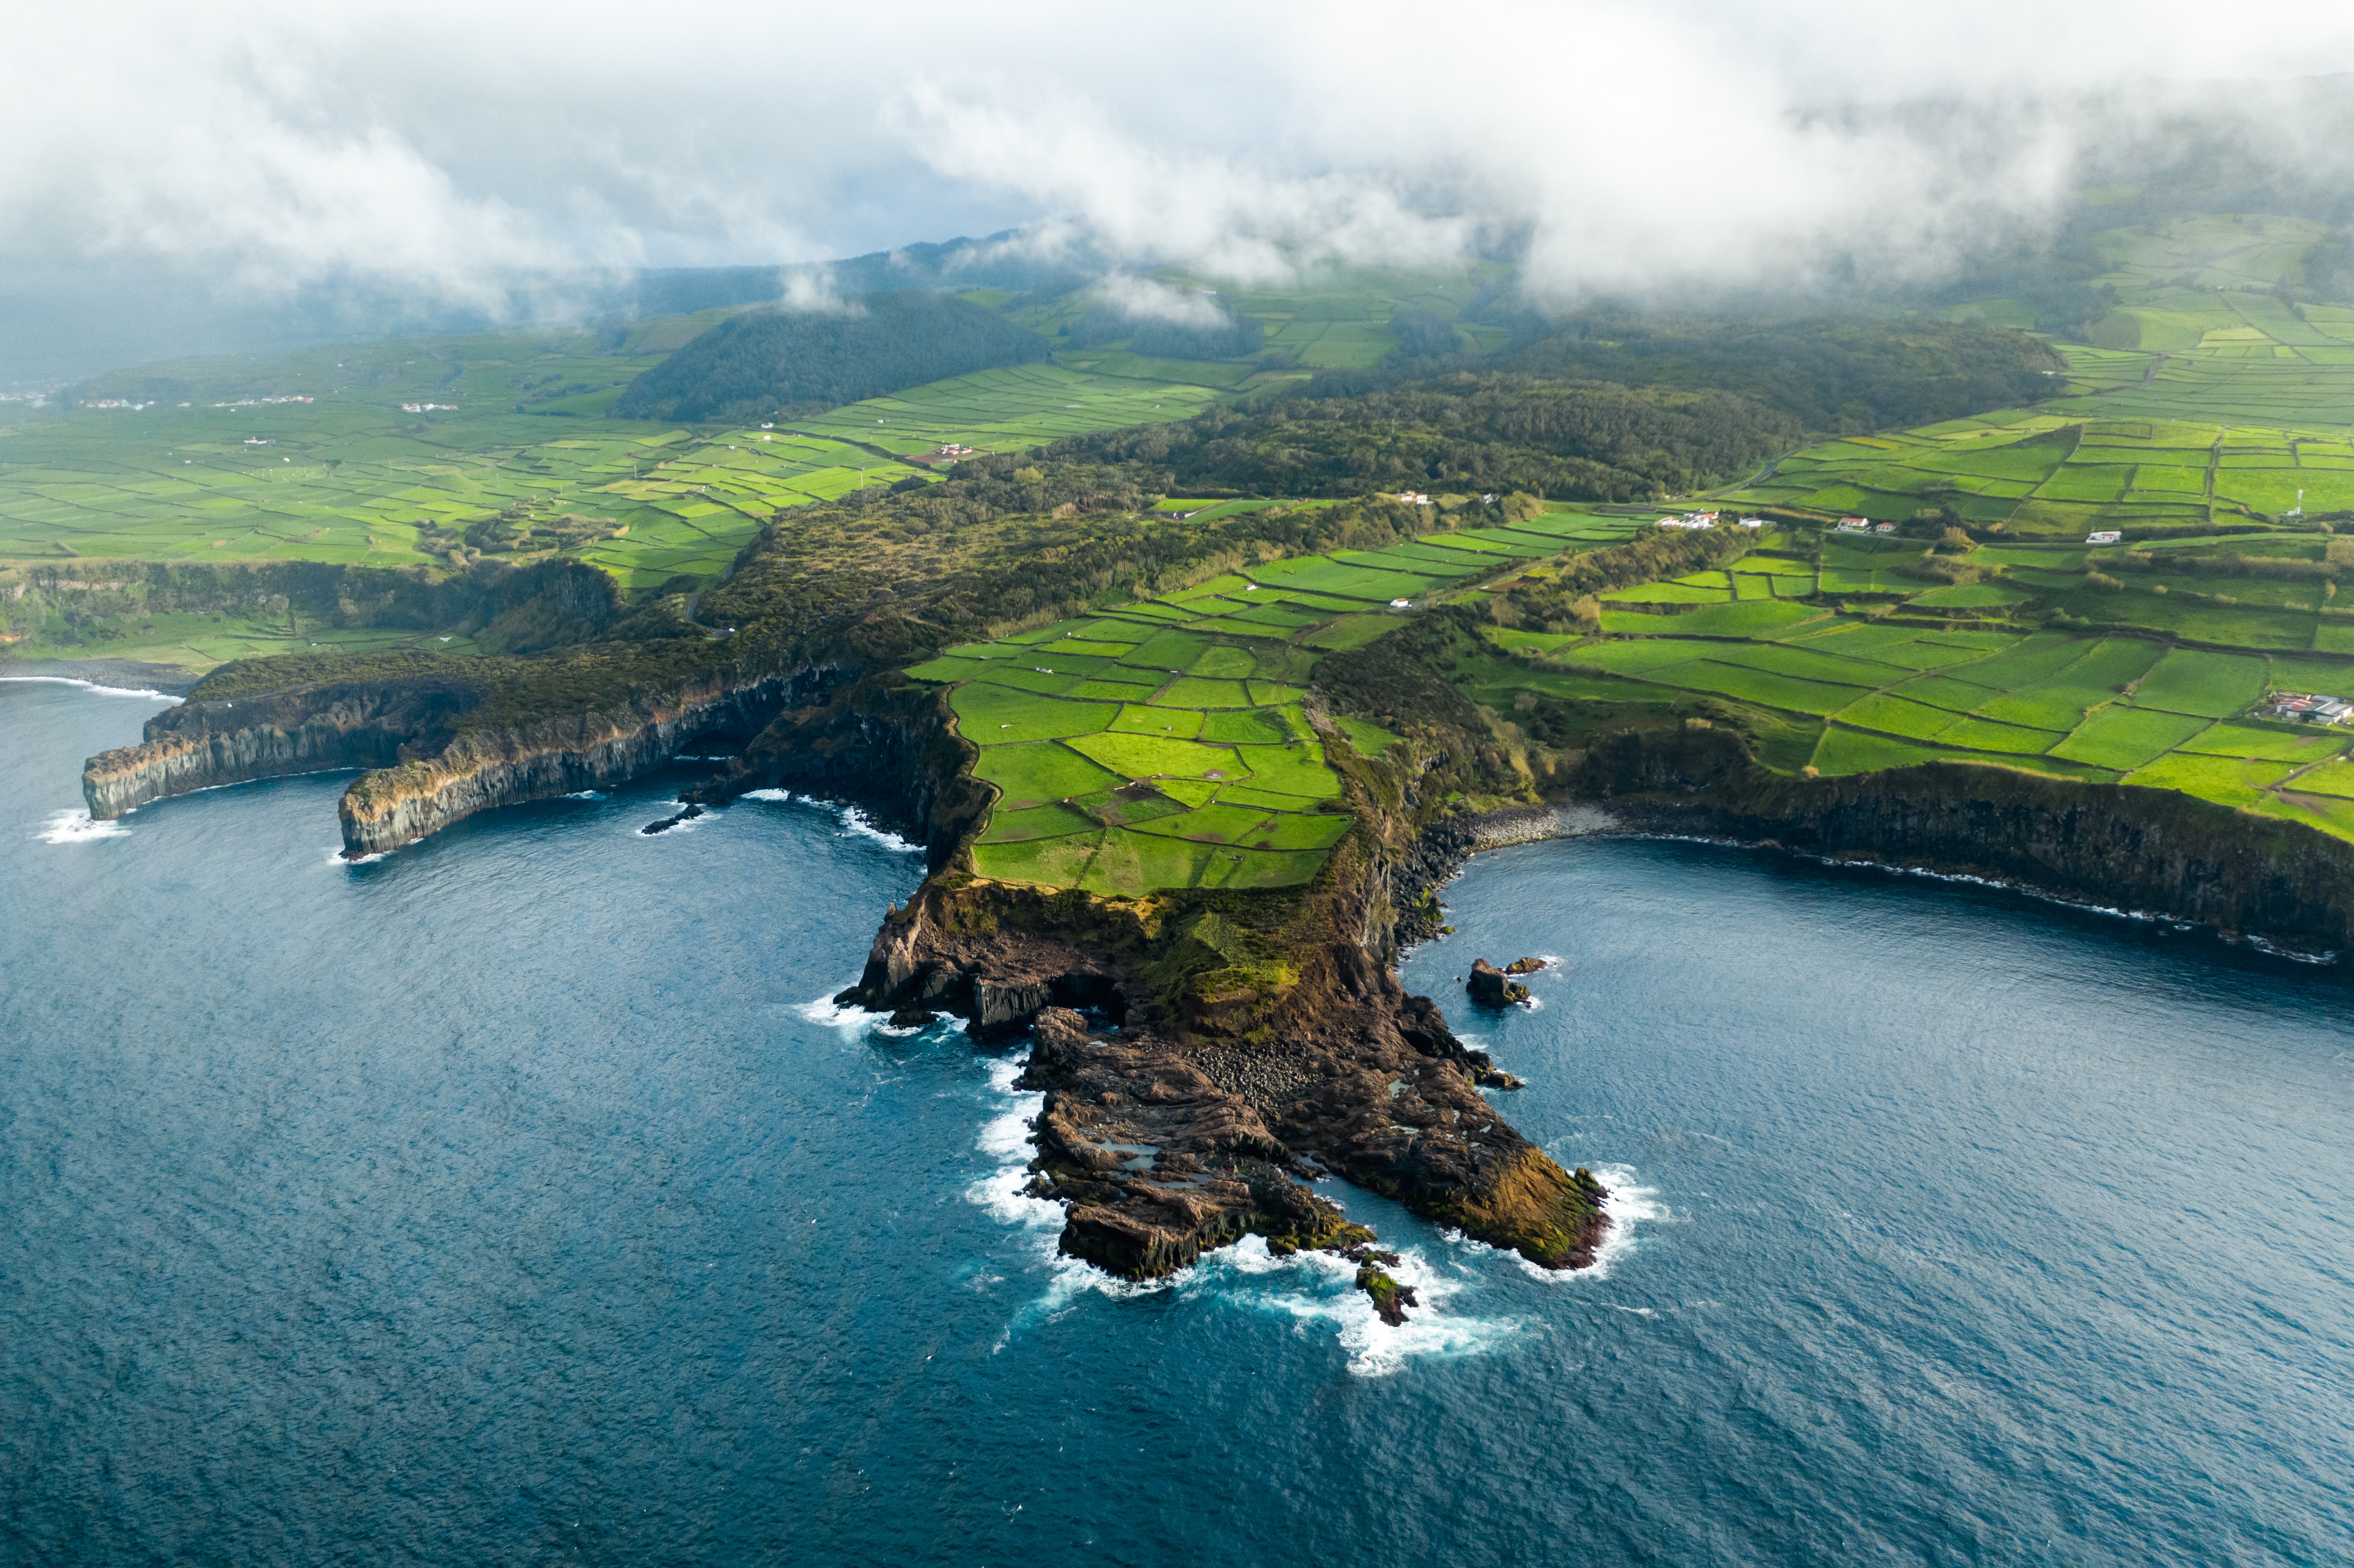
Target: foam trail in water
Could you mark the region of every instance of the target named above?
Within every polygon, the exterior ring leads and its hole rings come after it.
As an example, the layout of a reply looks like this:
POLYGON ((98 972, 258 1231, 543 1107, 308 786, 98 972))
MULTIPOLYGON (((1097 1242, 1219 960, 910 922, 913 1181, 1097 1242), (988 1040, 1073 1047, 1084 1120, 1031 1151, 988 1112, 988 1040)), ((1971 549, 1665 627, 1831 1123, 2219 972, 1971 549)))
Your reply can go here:
POLYGON ((1056 1202, 1030 1196, 1022 1190, 1027 1185, 1031 1122, 1043 1110, 1044 1093, 1020 1090, 1016 1083, 1028 1059, 1026 1054, 987 1062, 991 1101, 1000 1111, 981 1127, 976 1142, 981 1154, 995 1162, 997 1170, 968 1185, 964 1196, 1002 1222, 1059 1232, 1064 1212, 1056 1202))
POLYGON ((571 800, 600 800, 607 798, 605 794, 598 790, 591 789, 567 794, 561 798, 571 800))
POLYGON ((54 844, 75 843, 128 835, 129 830, 118 820, 94 820, 85 809, 69 809, 52 814, 44 829, 37 835, 42 842, 54 844))
POLYGON ((57 683, 76 686, 101 694, 158 700, 176 705, 186 699, 156 690, 114 687, 78 678, 53 676, 0 675, 0 682, 29 683, 57 683))
POLYGON ((767 788, 745 792, 741 799, 783 803, 790 800, 792 797, 789 790, 776 788, 767 788))

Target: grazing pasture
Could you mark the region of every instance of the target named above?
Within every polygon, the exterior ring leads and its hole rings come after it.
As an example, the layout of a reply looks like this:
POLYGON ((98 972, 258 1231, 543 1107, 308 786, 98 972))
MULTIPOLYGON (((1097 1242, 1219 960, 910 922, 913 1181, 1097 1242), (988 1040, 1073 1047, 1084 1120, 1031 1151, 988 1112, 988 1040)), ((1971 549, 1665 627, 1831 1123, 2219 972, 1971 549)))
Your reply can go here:
POLYGON ((790 423, 797 430, 893 454, 921 455, 950 442, 986 451, 1021 450, 1070 436, 1128 426, 1187 418, 1221 395, 1211 387, 1084 373, 1043 363, 983 371, 856 403, 790 423))
POLYGON ((271 357, 172 364, 90 384, 82 400, 141 406, 28 411, 0 426, 0 564, 118 559, 229 563, 310 560, 386 566, 440 564, 482 552, 521 561, 564 554, 605 567, 634 592, 682 576, 716 581, 741 547, 777 511, 928 474, 903 459, 950 443, 1003 451, 1114 427, 1188 417, 1219 394, 1214 388, 1092 376, 1043 364, 966 376, 770 429, 666 425, 603 417, 627 380, 662 358, 631 346, 677 347, 663 323, 711 325, 723 313, 646 323, 609 354, 588 334, 496 334, 308 350, 271 357))
POLYGON ((2352 733, 2272 720, 2261 710, 2265 693, 2279 690, 2354 694, 2354 657, 2333 657, 2334 606, 2285 624, 2285 613, 2240 604, 2285 583, 2321 603, 2326 541, 2314 535, 2275 533, 2113 547, 1999 546, 1947 553, 2006 591, 1956 603, 1955 591, 1893 569, 1925 554, 1921 540, 1832 540, 1825 545, 1891 586, 1862 601, 1824 589, 1807 601, 1736 602, 1688 610, 1603 612, 1599 637, 1491 627, 1485 636, 1522 668, 1490 682, 1550 694, 1561 675, 1640 681, 1648 691, 1589 687, 1576 694, 1642 704, 1710 697, 1780 715, 1786 735, 1815 737, 1798 762, 1823 776, 1873 771, 1935 760, 1966 761, 2170 789, 2354 836, 2354 810, 2319 810, 2303 796, 2330 796, 2352 733), (2184 584, 2171 595, 2094 587, 2094 578, 2111 572, 2184 584), (1746 626, 1727 619, 1778 611, 1746 626), (2191 626, 2221 647, 2190 641, 2191 626))
MULTIPOLYGON (((1146 602, 1111 607, 1087 621, 1035 628, 990 643, 959 646, 907 673, 948 686, 960 733, 981 749, 974 775, 998 788, 1001 797, 973 851, 977 870, 1001 879, 1130 895, 1173 887, 1276 887, 1310 881, 1354 820, 1341 805, 1342 782, 1300 703, 1316 663, 1331 650, 1360 647, 1406 621, 1392 599, 1449 593, 1532 559, 1621 542, 1636 526, 1626 518, 1552 511, 1511 528, 1435 535, 1385 549, 1265 561, 1146 602), (1446 547, 1478 533, 1477 550, 1446 547)), ((1331 733, 1360 754, 1377 754, 1398 737, 1361 719, 1339 719, 1331 733)), ((1775 679, 1723 665, 1728 679, 1775 679)))

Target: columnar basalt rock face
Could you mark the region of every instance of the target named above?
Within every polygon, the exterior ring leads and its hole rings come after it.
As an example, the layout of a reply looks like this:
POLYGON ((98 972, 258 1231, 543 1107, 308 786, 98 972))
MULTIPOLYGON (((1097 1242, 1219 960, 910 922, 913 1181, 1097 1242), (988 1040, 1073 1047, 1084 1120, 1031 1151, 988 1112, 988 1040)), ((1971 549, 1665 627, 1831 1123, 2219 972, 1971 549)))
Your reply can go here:
POLYGON ((779 702, 784 679, 775 678, 736 686, 716 678, 666 696, 650 699, 610 714, 593 711, 511 732, 470 732, 438 752, 363 776, 342 799, 338 810, 347 857, 376 853, 414 842, 485 809, 550 798, 619 782, 652 770, 678 753, 684 742, 714 728, 755 728, 779 702))
POLYGON ((377 683, 328 686, 238 703, 189 703, 166 710, 147 722, 142 744, 102 753, 85 763, 82 789, 93 818, 115 818, 155 800, 224 784, 336 768, 385 767, 399 762, 404 748, 442 735, 472 705, 471 693, 434 683, 377 683))
POLYGON ((718 728, 748 735, 763 726, 781 705, 789 683, 781 675, 745 683, 716 674, 683 688, 513 730, 462 727, 479 699, 461 683, 427 681, 321 686, 236 702, 188 703, 151 719, 143 744, 94 757, 84 766, 83 789, 93 817, 112 818, 153 800, 224 784, 327 769, 366 768, 338 804, 345 853, 356 857, 403 845, 481 810, 613 784, 659 768, 693 738, 718 728))
POLYGON ((2354 944, 2354 846, 2303 825, 2159 789, 2057 780, 1999 768, 1937 764, 1823 781, 1765 778, 1694 793, 1613 799, 1612 808, 1630 827, 1723 837, 1830 857, 1851 857, 2009 882, 2042 894, 2099 906, 2163 914, 2311 947, 2342 949, 2354 944))

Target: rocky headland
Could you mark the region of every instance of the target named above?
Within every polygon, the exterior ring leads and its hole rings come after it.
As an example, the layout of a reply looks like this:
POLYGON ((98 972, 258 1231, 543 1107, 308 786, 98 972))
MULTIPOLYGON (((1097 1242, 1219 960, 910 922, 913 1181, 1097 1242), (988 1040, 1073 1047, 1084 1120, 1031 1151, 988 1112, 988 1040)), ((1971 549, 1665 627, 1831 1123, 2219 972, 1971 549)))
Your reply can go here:
POLYGON ((608 785, 650 772, 695 740, 716 731, 756 731, 784 701, 787 679, 777 674, 744 681, 713 671, 667 689, 628 694, 527 723, 474 724, 486 695, 469 673, 428 669, 412 674, 313 683, 233 699, 209 700, 201 683, 188 700, 149 719, 141 744, 100 754, 84 765, 83 791, 92 817, 115 818, 153 801, 203 789, 292 774, 353 768, 365 770, 338 802, 345 853, 353 858, 397 848, 482 810, 608 785))
POLYGON ((1333 1174, 1548 1268, 1589 1265, 1607 1224, 1602 1187, 1587 1171, 1565 1171, 1509 1125, 1479 1090, 1493 1064, 1459 1042, 1428 998, 1405 995, 1389 967, 1345 937, 1293 949, 1293 972, 1241 996, 1225 979, 1205 987, 1177 980, 1188 964, 1221 961, 1200 927, 1219 916, 1073 894, 1040 895, 954 874, 935 878, 884 923, 860 982, 837 1000, 880 1012, 909 1007, 963 1014, 981 1036, 1033 1035, 1024 1086, 1044 1091, 1032 1191, 1069 1204, 1062 1249, 1127 1278, 1163 1276, 1249 1234, 1264 1234, 1276 1251, 1314 1245, 1341 1251, 1373 1239, 1304 1183, 1333 1174))
MULTIPOLYGON (((1031 1040, 1024 1083, 1043 1095, 1031 1191, 1066 1205, 1062 1249, 1122 1277, 1163 1276, 1252 1234, 1278 1253, 1312 1246, 1349 1257, 1375 1308, 1393 1322, 1415 1306, 1374 1238, 1318 1189, 1338 1177, 1546 1268, 1590 1265, 1609 1224, 1600 1182, 1556 1162, 1502 1118, 1489 1096, 1521 1080, 1456 1037, 1431 1000, 1404 993, 1394 967, 1404 947, 1446 933, 1438 891, 1469 854, 1543 838, 1594 832, 1681 833, 1985 877, 2083 902, 2159 911, 2314 948, 2344 948, 2354 922, 2354 848, 2306 827, 2159 790, 2062 781, 1996 767, 1936 764, 1829 779, 1766 769, 1737 725, 1593 704, 1571 742, 1533 748, 1466 694, 1495 659, 1473 605, 1437 606, 1367 644, 1321 657, 1301 705, 1352 819, 1313 883, 1271 891, 1194 888, 1119 897, 980 877, 968 848, 996 801, 941 690, 901 673, 988 624, 1011 592, 1054 591, 1071 614, 1113 586, 1319 544, 1299 529, 1422 525, 1364 513, 1237 514, 1231 536, 1110 530, 1077 553, 1043 558, 1004 519, 1137 509, 1138 493, 1076 468, 1049 479, 1007 464, 920 495, 776 521, 695 609, 667 595, 628 614, 566 573, 494 577, 475 587, 484 631, 541 646, 527 655, 289 657, 223 667, 149 724, 143 743, 90 759, 83 781, 92 815, 107 818, 192 789, 325 768, 361 769, 339 807, 347 854, 378 853, 493 807, 622 782, 722 736, 735 760, 645 831, 659 831, 750 790, 779 786, 856 801, 926 847, 927 881, 883 920, 858 982, 839 998, 907 1026, 955 1013, 983 1041, 1031 1040), (981 543, 960 564, 917 553, 951 525, 981 543), (1375 723, 1386 739, 1361 753, 1339 716, 1375 723)), ((1523 1004, 1535 959, 1478 961, 1465 982, 1474 1005, 1523 1004)))

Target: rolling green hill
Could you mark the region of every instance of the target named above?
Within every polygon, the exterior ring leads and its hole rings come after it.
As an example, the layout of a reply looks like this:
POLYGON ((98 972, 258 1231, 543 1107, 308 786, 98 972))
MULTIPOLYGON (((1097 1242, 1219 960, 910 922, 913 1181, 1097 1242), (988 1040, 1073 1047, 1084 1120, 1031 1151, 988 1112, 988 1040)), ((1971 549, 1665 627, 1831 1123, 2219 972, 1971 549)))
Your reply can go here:
POLYGON ((620 418, 751 422, 844 404, 975 372, 1045 360, 1047 342, 996 312, 948 293, 897 291, 854 296, 840 309, 803 312, 765 308, 733 316, 634 379, 613 408, 620 418))

